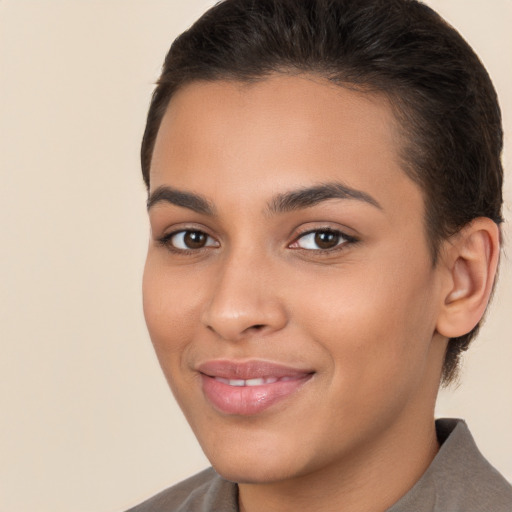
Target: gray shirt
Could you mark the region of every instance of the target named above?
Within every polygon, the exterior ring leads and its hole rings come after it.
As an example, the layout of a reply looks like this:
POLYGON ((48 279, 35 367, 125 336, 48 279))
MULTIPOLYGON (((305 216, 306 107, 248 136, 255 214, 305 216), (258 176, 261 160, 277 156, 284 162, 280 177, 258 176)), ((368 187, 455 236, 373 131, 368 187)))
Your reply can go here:
MULTIPOLYGON (((479 451, 464 421, 453 419, 436 420, 436 429, 441 448, 429 467, 417 483, 396 503, 385 512, 512 512, 512 487, 490 464, 479 451)), ((210 468, 166 490, 126 512, 238 512, 238 492, 236 484, 222 479, 214 470, 210 468)))

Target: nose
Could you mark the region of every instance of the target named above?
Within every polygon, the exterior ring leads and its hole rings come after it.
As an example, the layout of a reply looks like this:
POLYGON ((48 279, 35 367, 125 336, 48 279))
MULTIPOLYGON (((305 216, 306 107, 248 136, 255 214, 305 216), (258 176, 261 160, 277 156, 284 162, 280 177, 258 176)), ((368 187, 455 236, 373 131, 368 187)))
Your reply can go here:
POLYGON ((203 311, 201 320, 206 327, 217 334, 220 338, 230 341, 238 341, 255 335, 266 336, 283 328, 287 323, 287 314, 283 300, 279 297, 278 286, 271 265, 266 263, 264 259, 253 254, 251 258, 246 255, 233 255, 225 260, 213 284, 210 299, 203 311))

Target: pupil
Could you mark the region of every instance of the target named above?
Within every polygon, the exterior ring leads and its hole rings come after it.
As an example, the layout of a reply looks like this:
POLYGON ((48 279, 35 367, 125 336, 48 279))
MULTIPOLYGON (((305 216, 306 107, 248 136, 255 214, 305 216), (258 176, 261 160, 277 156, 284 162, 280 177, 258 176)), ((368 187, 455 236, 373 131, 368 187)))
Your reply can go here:
POLYGON ((204 247, 206 241, 206 237, 205 233, 191 231, 186 233, 184 237, 184 241, 186 246, 192 249, 196 249, 204 247))
POLYGON ((323 231, 315 234, 315 242, 317 246, 323 249, 327 249, 335 247, 339 241, 339 236, 337 233, 328 231, 323 231))

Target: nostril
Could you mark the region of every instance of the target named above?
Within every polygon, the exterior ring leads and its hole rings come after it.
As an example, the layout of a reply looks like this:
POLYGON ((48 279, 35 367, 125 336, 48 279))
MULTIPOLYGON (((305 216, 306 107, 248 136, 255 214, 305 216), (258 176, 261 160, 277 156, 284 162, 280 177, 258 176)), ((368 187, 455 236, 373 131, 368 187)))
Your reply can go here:
MULTIPOLYGON (((265 324, 257 324, 250 326, 244 330, 245 332, 253 330, 254 331, 259 331, 264 329, 265 328, 265 324)), ((213 332, 216 332, 215 328, 213 326, 209 325, 208 325, 205 327, 213 332)))

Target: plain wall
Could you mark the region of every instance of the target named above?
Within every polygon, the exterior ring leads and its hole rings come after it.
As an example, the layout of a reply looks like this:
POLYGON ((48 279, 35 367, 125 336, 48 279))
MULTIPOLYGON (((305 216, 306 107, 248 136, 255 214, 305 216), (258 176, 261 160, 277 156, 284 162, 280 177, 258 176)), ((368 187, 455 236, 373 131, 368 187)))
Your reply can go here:
MULTIPOLYGON (((153 354, 142 316, 140 283, 148 235, 144 189, 140 175, 138 153, 150 93, 169 43, 213 2, 204 0, 0 0, 0 244, 0 414, 0 512, 102 512, 122 510, 208 465, 173 400, 153 354)), ((441 394, 438 415, 466 417, 482 451, 508 478, 512 480, 512 345, 510 341, 512 301, 512 267, 505 250, 498 289, 486 326, 467 357, 460 387, 441 394)), ((504 162, 508 173, 505 214, 510 223, 511 210, 512 38, 512 2, 508 0, 429 0, 468 39, 487 66, 501 97, 507 140, 504 162)), ((510 225, 505 226, 505 240, 512 240, 510 225)))

